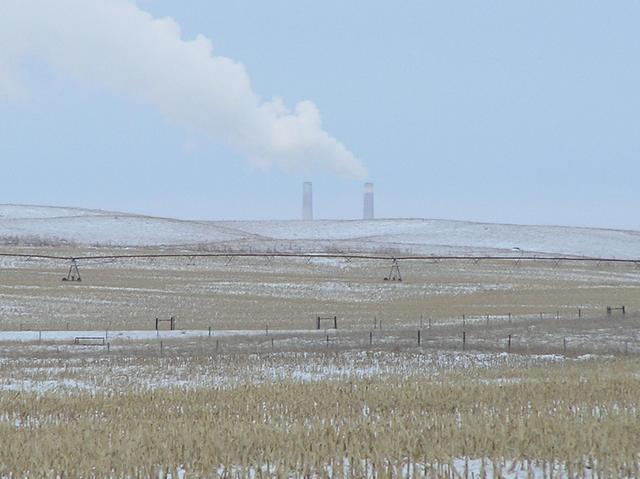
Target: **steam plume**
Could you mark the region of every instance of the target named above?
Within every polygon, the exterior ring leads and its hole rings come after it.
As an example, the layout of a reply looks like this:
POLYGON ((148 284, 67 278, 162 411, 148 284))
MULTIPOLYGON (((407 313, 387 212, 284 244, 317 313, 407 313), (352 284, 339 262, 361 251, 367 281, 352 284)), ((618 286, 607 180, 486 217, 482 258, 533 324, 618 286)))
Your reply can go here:
POLYGON ((224 141, 237 151, 247 156, 251 165, 258 168, 277 167, 288 172, 302 172, 317 168, 339 175, 360 179, 367 175, 363 164, 342 144, 322 129, 320 113, 311 101, 301 101, 291 110, 279 99, 263 102, 252 89, 250 79, 243 65, 231 59, 214 54, 212 42, 201 34, 191 41, 183 40, 179 26, 172 18, 156 18, 141 9, 131 0, 2 0, 0 4, 0 100, 28 94, 21 78, 23 63, 34 60, 46 64, 55 75, 64 79, 117 92, 152 105, 170 122, 224 141))

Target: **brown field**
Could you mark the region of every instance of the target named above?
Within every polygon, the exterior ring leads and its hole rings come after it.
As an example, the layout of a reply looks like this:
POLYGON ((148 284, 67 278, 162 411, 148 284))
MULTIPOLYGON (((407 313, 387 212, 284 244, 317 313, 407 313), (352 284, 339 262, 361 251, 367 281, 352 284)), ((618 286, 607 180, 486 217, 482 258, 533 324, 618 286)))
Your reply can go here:
MULTIPOLYGON (((299 259, 266 258, 170 259, 99 261, 79 263, 84 282, 71 284, 59 281, 69 268, 63 261, 27 260, 0 259, 0 269, 2 273, 0 321, 2 329, 56 329, 68 326, 72 329, 149 329, 155 316, 177 315, 182 329, 263 329, 267 324, 273 329, 308 329, 317 314, 337 315, 344 329, 371 329, 375 319, 383 321, 383 326, 414 327, 431 318, 436 321, 475 316, 533 316, 576 318, 580 307, 586 317, 603 317, 606 305, 626 305, 630 312, 640 310, 640 270, 632 264, 613 264, 565 263, 557 266, 548 261, 528 263, 482 261, 478 264, 468 261, 431 263, 406 261, 400 264, 405 281, 399 283, 382 281, 389 272, 390 262, 329 259, 316 259, 309 264, 299 259)), ((72 255, 124 254, 137 252, 154 253, 162 250, 99 249, 83 250, 52 248, 13 248, 17 252, 72 255)))
MULTIPOLYGON (((335 260, 255 259, 141 260, 81 262, 82 283, 60 282, 69 265, 57 261, 0 259, 0 475, 8 477, 165 477, 169 470, 191 477, 408 477, 637 477, 639 432, 640 270, 631 265, 482 262, 402 262, 403 283, 383 281, 391 263, 335 260), (106 338, 105 345, 73 345, 74 331, 88 331, 106 338), (177 316, 177 332, 154 332, 154 317, 177 316), (315 316, 338 316, 338 330, 315 330, 315 316), (605 315, 606 305, 625 306, 626 314, 605 315)), ((63 254, 123 252, 107 248, 73 252, 58 248, 39 248, 29 253, 63 254)))

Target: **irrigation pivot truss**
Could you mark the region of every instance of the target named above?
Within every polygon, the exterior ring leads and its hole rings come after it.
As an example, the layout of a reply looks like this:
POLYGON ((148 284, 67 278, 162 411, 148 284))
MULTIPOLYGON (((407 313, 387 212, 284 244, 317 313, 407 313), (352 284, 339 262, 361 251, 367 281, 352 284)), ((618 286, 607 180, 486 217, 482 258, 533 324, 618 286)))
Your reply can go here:
POLYGON ((265 253, 243 252, 212 252, 208 253, 147 253, 71 256, 21 253, 0 253, 0 257, 29 260, 34 259, 50 260, 65 262, 70 265, 68 274, 63 280, 68 281, 80 281, 80 274, 78 268, 79 262, 89 262, 102 260, 119 261, 138 259, 164 259, 183 258, 188 259, 191 265, 197 258, 226 258, 228 265, 233 258, 265 258, 271 261, 276 258, 298 258, 307 260, 320 259, 334 259, 374 261, 383 261, 392 263, 390 275, 383 279, 403 281, 399 269, 399 261, 408 261, 440 262, 445 261, 471 261, 477 264, 482 261, 537 262, 552 262, 556 267, 565 262, 575 263, 580 262, 595 263, 599 265, 604 263, 615 264, 633 264, 636 268, 640 268, 640 258, 635 259, 606 257, 538 255, 398 255, 343 253, 301 253, 275 252, 265 253))

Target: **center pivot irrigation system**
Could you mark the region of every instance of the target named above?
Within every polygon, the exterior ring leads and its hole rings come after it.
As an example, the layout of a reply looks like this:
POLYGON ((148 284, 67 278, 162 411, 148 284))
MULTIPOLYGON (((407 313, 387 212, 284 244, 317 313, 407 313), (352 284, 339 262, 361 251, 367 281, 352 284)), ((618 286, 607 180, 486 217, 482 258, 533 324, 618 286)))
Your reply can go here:
POLYGON ((10 253, 0 253, 0 257, 31 259, 41 259, 65 262, 70 265, 67 275, 63 277, 62 281, 78 282, 82 281, 79 269, 79 263, 106 260, 113 261, 139 259, 161 259, 184 258, 189 260, 189 264, 193 264, 197 258, 226 258, 228 264, 235 258, 265 258, 270 262, 276 258, 297 258, 304 259, 309 263, 314 259, 342 259, 348 262, 355 260, 392 262, 389 275, 384 277, 384 281, 396 281, 401 282, 403 280, 400 270, 400 262, 417 261, 436 263, 444 261, 470 261, 477 264, 483 261, 496 261, 513 262, 517 265, 521 262, 552 262, 555 268, 564 262, 574 263, 585 262, 599 265, 607 263, 633 264, 636 268, 640 268, 640 259, 628 259, 605 257, 564 256, 514 255, 497 256, 493 255, 474 256, 470 255, 407 255, 403 256, 338 253, 271 253, 226 252, 222 253, 176 253, 101 255, 68 256, 10 253))

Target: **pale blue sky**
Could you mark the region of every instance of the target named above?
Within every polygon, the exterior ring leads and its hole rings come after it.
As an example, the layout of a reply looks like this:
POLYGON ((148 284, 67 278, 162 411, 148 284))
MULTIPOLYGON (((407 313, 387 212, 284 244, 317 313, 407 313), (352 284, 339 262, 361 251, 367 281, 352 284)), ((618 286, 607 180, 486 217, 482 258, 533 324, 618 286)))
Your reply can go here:
MULTIPOLYGON (((298 101, 311 100, 320 111, 324 129, 362 161, 376 187, 376 217, 444 218, 498 222, 560 224, 640 229, 640 164, 640 2, 553 1, 387 2, 377 1, 299 0, 218 2, 209 0, 144 0, 137 5, 155 17, 171 16, 181 27, 184 41, 201 34, 212 40, 214 52, 244 64, 255 92, 266 101, 277 95, 292 109, 298 101)), ((277 168, 253 169, 239 149, 160 115, 154 106, 130 93, 89 80, 70 79, 34 54, 19 57, 20 79, 27 93, 18 99, 0 97, 0 159, 5 174, 0 202, 68 205, 202 219, 295 219, 300 218, 302 181, 313 181, 316 218, 359 218, 362 213, 362 180, 336 176, 320 168, 303 173, 286 173, 277 168)))

